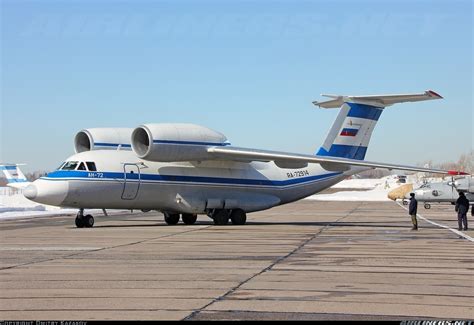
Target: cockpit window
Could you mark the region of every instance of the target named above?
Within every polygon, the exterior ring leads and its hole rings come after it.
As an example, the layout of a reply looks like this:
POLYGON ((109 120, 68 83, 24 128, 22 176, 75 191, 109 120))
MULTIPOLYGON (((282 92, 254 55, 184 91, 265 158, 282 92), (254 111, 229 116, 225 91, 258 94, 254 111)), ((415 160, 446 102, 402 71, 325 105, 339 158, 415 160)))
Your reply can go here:
POLYGON ((96 166, 94 162, 86 162, 87 166, 90 172, 91 171, 97 171, 96 166))
POLYGON ((61 169, 64 170, 75 170, 78 164, 78 162, 76 161, 70 161, 68 162, 67 162, 63 165, 61 169))
POLYGON ((87 170, 85 165, 82 161, 79 165, 80 166, 76 169, 79 170, 83 170, 83 171, 87 170))
POLYGON ((59 170, 65 165, 65 162, 61 163, 61 165, 56 169, 59 170))

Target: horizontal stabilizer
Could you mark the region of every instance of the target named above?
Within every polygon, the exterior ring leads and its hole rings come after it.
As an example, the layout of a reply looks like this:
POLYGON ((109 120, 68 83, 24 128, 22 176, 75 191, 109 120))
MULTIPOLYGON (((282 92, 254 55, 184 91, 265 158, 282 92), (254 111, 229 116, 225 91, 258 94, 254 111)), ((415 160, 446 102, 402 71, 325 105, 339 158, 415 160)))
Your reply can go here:
POLYGON ((437 99, 441 99, 444 98, 432 90, 428 90, 423 93, 407 94, 376 95, 360 96, 331 95, 326 95, 322 94, 322 96, 332 98, 331 100, 323 101, 319 102, 314 100, 313 104, 322 108, 338 108, 342 106, 345 102, 362 104, 380 107, 384 107, 392 105, 398 103, 409 102, 413 102, 437 99))

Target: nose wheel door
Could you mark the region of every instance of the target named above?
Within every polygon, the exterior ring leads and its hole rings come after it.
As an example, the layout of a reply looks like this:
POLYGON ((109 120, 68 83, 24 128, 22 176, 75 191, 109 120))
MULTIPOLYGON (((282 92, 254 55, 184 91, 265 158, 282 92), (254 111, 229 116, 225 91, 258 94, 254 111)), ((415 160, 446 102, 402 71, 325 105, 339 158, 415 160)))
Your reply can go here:
POLYGON ((123 190, 121 198, 124 200, 133 200, 137 197, 140 186, 140 170, 137 164, 124 164, 124 183, 123 190))

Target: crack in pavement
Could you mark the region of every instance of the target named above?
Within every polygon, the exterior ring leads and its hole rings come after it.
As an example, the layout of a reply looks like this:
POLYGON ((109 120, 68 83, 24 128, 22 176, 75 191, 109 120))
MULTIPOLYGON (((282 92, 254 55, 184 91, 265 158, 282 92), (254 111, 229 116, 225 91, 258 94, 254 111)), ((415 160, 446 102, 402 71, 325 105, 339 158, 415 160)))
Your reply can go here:
POLYGON ((71 254, 65 256, 57 257, 50 258, 37 261, 33 261, 21 264, 10 266, 0 268, 0 271, 8 270, 20 267, 52 261, 64 259, 84 254, 95 252, 122 247, 131 246, 138 244, 144 243, 150 241, 165 238, 197 231, 207 229, 214 225, 210 225, 208 226, 202 227, 181 232, 171 234, 163 235, 156 237, 150 238, 135 242, 106 247, 90 250, 82 251, 77 253, 71 254))
POLYGON ((359 203, 356 207, 351 210, 345 215, 334 221, 326 225, 320 229, 315 233, 308 238, 302 241, 297 247, 287 254, 278 258, 271 264, 257 273, 253 275, 241 282, 236 286, 232 288, 222 295, 216 298, 209 303, 199 309, 196 310, 182 320, 190 320, 198 315, 207 308, 217 302, 225 299, 225 298, 239 289, 244 285, 255 278, 271 270, 275 266, 281 262, 285 260, 299 251, 310 242, 316 238, 324 231, 329 228, 334 224, 350 216, 354 212, 359 209, 362 204, 363 203, 359 203))

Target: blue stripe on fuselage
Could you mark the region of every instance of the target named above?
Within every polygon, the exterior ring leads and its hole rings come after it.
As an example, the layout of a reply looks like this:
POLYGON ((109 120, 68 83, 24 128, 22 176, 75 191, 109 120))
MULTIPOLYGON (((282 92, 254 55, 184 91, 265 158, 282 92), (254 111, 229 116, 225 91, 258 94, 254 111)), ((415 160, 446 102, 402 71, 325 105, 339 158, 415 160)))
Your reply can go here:
MULTIPOLYGON (((127 180, 132 180, 132 179, 144 181, 155 181, 178 182, 201 183, 223 184, 244 185, 284 186, 298 184, 300 184, 317 180, 321 180, 333 177, 343 173, 331 173, 306 177, 283 180, 253 179, 222 178, 218 177, 189 176, 173 175, 134 174, 128 173, 126 174, 127 180)), ((118 172, 102 172, 72 171, 54 171, 42 179, 58 180, 63 179, 78 179, 89 180, 117 179, 124 180, 124 173, 118 172)))
POLYGON ((361 118, 373 120, 378 121, 383 110, 383 108, 379 108, 374 106, 367 105, 354 103, 345 103, 350 106, 350 109, 347 115, 349 117, 361 118))

